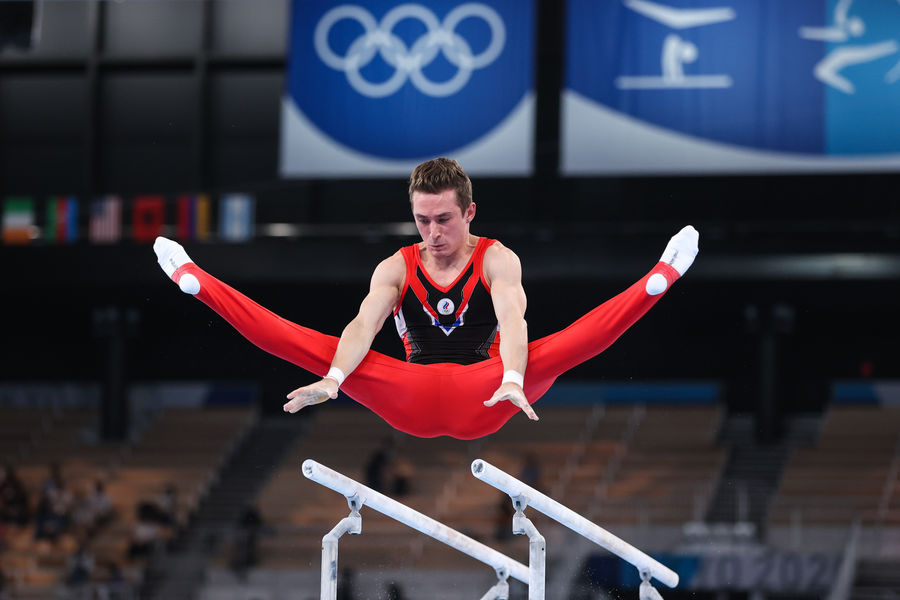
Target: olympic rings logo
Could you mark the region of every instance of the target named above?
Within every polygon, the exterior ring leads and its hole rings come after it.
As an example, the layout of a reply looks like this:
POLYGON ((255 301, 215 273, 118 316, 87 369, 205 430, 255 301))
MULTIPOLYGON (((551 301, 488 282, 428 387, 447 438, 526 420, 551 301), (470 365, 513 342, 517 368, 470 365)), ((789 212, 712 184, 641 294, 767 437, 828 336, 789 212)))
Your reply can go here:
POLYGON ((503 50, 506 37, 504 22, 495 10, 481 3, 466 3, 455 8, 440 22, 431 10, 421 5, 409 3, 396 6, 383 17, 380 23, 364 8, 354 5, 342 5, 328 11, 319 21, 314 32, 314 45, 319 58, 330 68, 344 72, 350 85, 360 94, 372 98, 384 98, 397 92, 408 78, 421 93, 434 97, 446 97, 457 93, 467 84, 474 70, 484 68, 493 63, 503 50), (474 55, 468 42, 454 31, 461 21, 471 17, 481 18, 491 30, 491 42, 480 54, 474 55), (357 21, 366 32, 351 43, 344 57, 332 51, 327 36, 335 24, 346 19, 357 21), (408 18, 417 19, 425 25, 428 31, 409 47, 391 31, 397 23, 408 18), (422 69, 434 61, 440 51, 458 71, 448 81, 434 82, 423 74, 422 69), (359 72, 375 58, 377 52, 388 65, 395 69, 394 74, 384 82, 371 83, 359 72))

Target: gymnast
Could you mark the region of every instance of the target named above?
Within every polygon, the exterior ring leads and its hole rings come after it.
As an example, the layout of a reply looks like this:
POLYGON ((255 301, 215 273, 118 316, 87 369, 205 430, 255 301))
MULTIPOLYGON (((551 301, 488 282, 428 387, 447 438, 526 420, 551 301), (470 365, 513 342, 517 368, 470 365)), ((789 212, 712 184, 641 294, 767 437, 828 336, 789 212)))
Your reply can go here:
POLYGON ((283 410, 290 413, 337 397, 339 389, 399 430, 420 437, 448 436, 471 440, 495 432, 520 409, 532 420, 538 419, 532 406, 562 373, 602 352, 654 305, 692 263, 698 251, 699 233, 689 225, 672 237, 657 264, 640 280, 561 331, 528 343, 525 317, 526 297, 521 281, 521 264, 515 253, 497 241, 469 233, 476 212, 471 181, 456 160, 437 158, 418 165, 410 176, 409 195, 413 216, 422 241, 399 250, 376 267, 358 313, 338 338, 286 321, 199 268, 178 243, 161 237, 153 244, 160 266, 180 288, 208 305, 253 344, 323 378, 289 393, 283 410), (371 350, 373 339, 391 313, 405 348, 406 362, 371 350))

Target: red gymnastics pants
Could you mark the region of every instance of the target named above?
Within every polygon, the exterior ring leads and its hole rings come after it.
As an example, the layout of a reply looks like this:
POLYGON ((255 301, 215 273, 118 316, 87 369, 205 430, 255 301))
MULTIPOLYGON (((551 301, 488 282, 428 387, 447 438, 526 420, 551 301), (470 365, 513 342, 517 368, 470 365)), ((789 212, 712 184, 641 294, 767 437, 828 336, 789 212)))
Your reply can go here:
MULTIPOLYGON (((495 432, 520 410, 508 401, 490 407, 482 405, 501 384, 503 369, 499 356, 469 365, 447 363, 413 364, 370 350, 358 367, 347 378, 340 388, 348 396, 376 413, 394 428, 418 437, 450 436, 460 439, 475 439, 495 432)), ((524 388, 525 396, 532 405, 549 389, 559 375, 602 352, 654 305, 663 294, 650 296, 645 289, 648 277, 656 273, 664 275, 669 288, 680 275, 670 265, 660 262, 648 274, 621 293, 596 308, 563 330, 529 343, 524 388)), ((287 321, 205 272, 193 263, 186 263, 172 275, 176 282, 186 272, 195 275, 202 286, 197 296, 256 346, 319 376, 324 376, 329 369, 339 339, 287 321)))

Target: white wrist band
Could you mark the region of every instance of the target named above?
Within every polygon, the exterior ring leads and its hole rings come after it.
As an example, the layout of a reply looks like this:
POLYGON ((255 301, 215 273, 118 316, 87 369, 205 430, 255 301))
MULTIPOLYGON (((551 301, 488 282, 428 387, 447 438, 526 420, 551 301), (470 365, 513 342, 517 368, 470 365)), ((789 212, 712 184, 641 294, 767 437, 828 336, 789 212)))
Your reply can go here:
POLYGON ((514 370, 505 370, 501 383, 501 385, 507 382, 513 382, 517 384, 521 387, 524 387, 524 375, 514 370))
POLYGON ((339 388, 344 381, 346 377, 344 373, 338 368, 332 366, 329 370, 325 377, 326 378, 330 378, 336 381, 339 388))

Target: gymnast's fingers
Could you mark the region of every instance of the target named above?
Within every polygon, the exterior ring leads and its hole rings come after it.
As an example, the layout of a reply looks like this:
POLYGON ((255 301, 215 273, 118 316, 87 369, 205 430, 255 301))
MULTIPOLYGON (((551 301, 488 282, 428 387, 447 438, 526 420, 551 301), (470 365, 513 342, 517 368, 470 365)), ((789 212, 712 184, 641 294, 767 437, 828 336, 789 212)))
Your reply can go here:
POLYGON ((497 390, 489 400, 484 401, 484 406, 491 407, 497 404, 499 401, 508 399, 507 394, 502 393, 500 390, 497 390))
POLYGON ((527 415, 529 419, 537 421, 539 418, 531 406, 522 394, 513 392, 500 393, 499 389, 490 400, 484 401, 484 405, 489 407, 493 406, 499 401, 506 400, 522 410, 527 415))
POLYGON ((326 401, 331 397, 327 390, 319 389, 313 386, 306 386, 291 392, 288 396, 289 402, 285 403, 283 407, 285 412, 295 413, 305 407, 321 403, 326 401))
POLYGON ((515 396, 510 400, 523 411, 527 415, 529 419, 536 421, 540 419, 539 418, 531 406, 524 397, 515 396))

